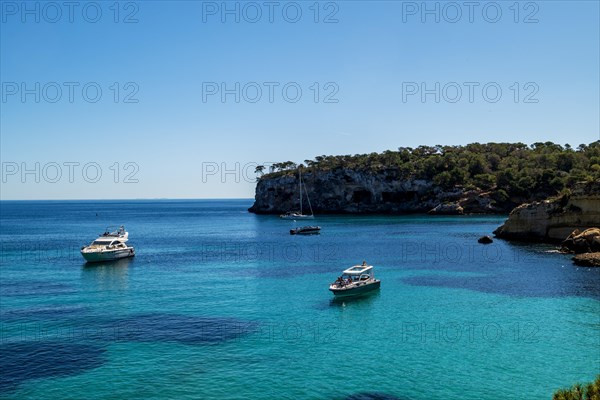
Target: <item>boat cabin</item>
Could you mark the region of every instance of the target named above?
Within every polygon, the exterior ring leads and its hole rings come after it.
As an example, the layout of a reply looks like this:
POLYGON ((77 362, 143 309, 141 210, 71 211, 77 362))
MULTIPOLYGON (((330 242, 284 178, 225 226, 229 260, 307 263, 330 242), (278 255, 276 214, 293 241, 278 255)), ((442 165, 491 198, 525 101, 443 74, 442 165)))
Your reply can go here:
POLYGON ((343 271, 343 273, 341 277, 344 282, 356 282, 368 280, 374 278, 374 273, 373 266, 363 265, 357 265, 343 271))
POLYGON ((108 248, 117 248, 121 247, 125 248, 126 246, 123 239, 116 239, 112 237, 107 237, 109 238, 99 238, 94 241, 90 244, 90 247, 95 247, 99 246, 102 247, 106 246, 108 248))

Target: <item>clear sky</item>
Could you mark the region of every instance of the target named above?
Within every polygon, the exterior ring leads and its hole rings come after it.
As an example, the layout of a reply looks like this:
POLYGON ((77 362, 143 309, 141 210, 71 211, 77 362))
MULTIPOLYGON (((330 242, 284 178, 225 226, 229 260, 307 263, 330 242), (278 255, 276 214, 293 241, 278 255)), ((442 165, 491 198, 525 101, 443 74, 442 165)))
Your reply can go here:
POLYGON ((181 198, 254 197, 254 165, 290 160, 298 162, 323 154, 357 154, 409 146, 482 142, 524 142, 551 141, 576 145, 600 139, 599 66, 600 9, 598 1, 478 2, 310 1, 204 2, 200 1, 74 2, 1 1, 1 117, 2 199, 181 198))

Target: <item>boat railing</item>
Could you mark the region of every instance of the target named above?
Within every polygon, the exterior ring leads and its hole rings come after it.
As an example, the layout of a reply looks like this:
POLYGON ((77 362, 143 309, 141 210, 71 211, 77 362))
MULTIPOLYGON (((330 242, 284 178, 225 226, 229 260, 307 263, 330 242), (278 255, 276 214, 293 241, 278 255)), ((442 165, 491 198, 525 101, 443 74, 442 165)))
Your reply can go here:
POLYGON ((126 232, 124 226, 125 225, 122 225, 118 227, 116 226, 110 226, 106 227, 105 232, 100 236, 107 237, 117 237, 124 236, 126 232))

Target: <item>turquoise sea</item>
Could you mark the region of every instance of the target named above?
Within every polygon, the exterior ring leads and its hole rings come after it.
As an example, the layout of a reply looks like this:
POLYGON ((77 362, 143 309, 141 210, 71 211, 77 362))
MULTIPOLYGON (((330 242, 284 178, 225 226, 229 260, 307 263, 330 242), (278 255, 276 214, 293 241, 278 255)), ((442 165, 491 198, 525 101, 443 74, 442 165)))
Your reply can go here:
POLYGON ((289 236, 292 223, 273 216, 259 216, 246 212, 252 200, 151 200, 145 201, 0 201, 0 399, 292 399, 549 399, 555 389, 594 378, 600 371, 600 270, 574 267, 568 256, 555 253, 552 246, 536 244, 511 244, 496 239, 492 245, 478 245, 477 237, 491 233, 505 218, 501 216, 434 217, 426 216, 319 216, 314 222, 322 227, 321 236, 289 236), (109 264, 86 265, 78 252, 109 225, 125 224, 137 253, 135 258, 109 264), (378 293, 352 300, 334 301, 327 287, 344 269, 363 260, 373 265, 382 285, 378 293))

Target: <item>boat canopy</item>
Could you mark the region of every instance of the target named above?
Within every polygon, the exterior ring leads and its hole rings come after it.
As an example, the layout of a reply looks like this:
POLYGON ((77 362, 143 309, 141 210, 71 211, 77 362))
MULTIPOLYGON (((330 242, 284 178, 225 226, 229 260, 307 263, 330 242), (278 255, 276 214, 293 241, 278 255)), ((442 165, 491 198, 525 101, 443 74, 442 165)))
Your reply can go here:
POLYGON ((344 274, 348 275, 352 275, 359 276, 363 274, 370 274, 373 268, 373 266, 363 265, 357 265, 343 271, 344 274))

